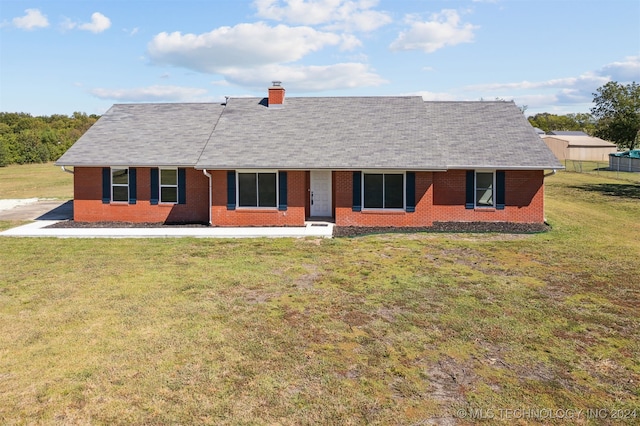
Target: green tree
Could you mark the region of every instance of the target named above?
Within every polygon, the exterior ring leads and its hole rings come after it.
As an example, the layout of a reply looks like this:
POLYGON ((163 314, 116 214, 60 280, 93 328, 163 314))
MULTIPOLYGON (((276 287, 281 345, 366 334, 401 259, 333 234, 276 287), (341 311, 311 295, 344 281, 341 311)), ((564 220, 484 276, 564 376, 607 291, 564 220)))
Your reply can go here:
POLYGON ((589 114, 583 113, 579 113, 563 115, 559 115, 547 113, 540 113, 528 118, 529 122, 535 127, 537 127, 543 130, 547 133, 553 131, 582 131, 590 135, 594 133, 595 119, 589 114))
POLYGON ((96 122, 99 116, 76 112, 71 116, 56 114, 49 116, 38 116, 34 117, 27 113, 18 113, 0 112, 0 165, 16 163, 22 164, 27 163, 52 161, 57 159, 80 137, 96 122))
POLYGON ((12 161, 10 156, 8 144, 5 142, 5 138, 1 135, 0 136, 0 167, 4 167, 11 163, 12 161))
POLYGON ((597 89, 593 101, 595 105, 590 111, 597 120, 595 135, 606 140, 614 142, 622 149, 633 149, 637 146, 640 129, 640 85, 635 82, 625 85, 614 82, 610 82, 597 89))

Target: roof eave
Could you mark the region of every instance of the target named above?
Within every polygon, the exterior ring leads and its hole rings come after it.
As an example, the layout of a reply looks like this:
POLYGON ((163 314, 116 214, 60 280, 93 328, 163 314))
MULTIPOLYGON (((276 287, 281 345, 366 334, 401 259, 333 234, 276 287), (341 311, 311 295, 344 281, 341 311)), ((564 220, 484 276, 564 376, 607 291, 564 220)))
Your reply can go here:
POLYGON ((447 167, 450 170, 472 170, 476 169, 499 170, 520 170, 524 171, 535 170, 552 170, 550 169, 561 170, 566 168, 561 165, 554 165, 522 166, 514 166, 492 165, 459 165, 447 167))

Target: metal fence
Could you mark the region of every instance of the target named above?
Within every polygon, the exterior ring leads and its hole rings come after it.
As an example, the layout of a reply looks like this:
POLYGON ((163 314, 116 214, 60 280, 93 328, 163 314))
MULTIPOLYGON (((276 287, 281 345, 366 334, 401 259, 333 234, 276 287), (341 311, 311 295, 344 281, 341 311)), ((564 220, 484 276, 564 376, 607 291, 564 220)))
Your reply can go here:
POLYGON ((619 168, 617 167, 618 157, 612 157, 614 162, 612 169, 610 162, 600 161, 564 160, 565 171, 572 172, 592 174, 604 177, 630 181, 640 182, 640 159, 633 159, 638 161, 637 166, 629 168, 629 165, 623 161, 628 158, 622 157, 619 168))

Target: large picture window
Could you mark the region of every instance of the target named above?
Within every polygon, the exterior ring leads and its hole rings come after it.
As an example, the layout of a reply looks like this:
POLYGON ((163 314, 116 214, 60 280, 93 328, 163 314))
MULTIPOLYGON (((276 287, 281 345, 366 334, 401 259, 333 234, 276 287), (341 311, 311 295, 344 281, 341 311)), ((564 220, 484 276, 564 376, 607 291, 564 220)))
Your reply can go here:
POLYGON ((363 181, 363 196, 364 208, 375 209, 403 209, 405 201, 404 196, 405 192, 404 185, 404 174, 400 173, 365 173, 363 181))
POLYGON ((160 169, 160 203, 178 203, 178 169, 160 169))
POLYGON ((126 168, 111 168, 111 190, 112 194, 111 200, 115 202, 129 202, 129 170, 126 168))
POLYGON ((277 207, 277 172, 238 172, 238 203, 239 207, 277 207))
POLYGON ((494 172, 478 171, 475 174, 475 205, 478 207, 494 207, 494 200, 495 176, 494 172))

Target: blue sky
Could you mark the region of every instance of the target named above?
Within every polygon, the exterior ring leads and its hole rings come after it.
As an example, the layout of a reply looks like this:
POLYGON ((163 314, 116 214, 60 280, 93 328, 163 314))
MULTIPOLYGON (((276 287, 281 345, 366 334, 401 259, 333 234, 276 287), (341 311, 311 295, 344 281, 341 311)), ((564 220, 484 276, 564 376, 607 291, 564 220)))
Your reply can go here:
POLYGON ((640 2, 636 0, 298 0, 100 0, 0 0, 0 111, 27 112, 34 115, 69 114, 75 111, 102 114, 114 103, 143 102, 220 102, 227 96, 264 96, 272 80, 281 80, 289 96, 333 96, 422 95, 425 100, 492 100, 499 97, 527 107, 526 114, 589 112, 595 89, 609 81, 640 82, 640 2))

